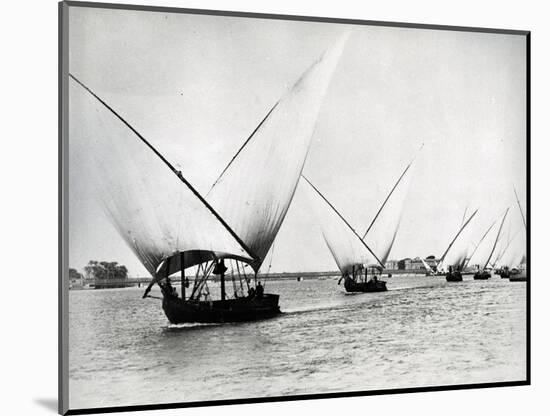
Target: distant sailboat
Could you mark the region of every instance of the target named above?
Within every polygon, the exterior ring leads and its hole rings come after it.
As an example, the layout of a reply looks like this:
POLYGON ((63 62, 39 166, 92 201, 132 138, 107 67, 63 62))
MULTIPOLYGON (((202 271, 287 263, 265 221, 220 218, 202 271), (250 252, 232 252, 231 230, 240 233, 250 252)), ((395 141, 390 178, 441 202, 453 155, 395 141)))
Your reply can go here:
POLYGON ((493 264, 494 274, 500 275, 501 278, 509 278, 513 270, 517 273, 518 269, 515 267, 519 266, 523 257, 524 249, 524 245, 520 238, 520 232, 518 231, 508 240, 495 260, 493 264))
POLYGON ((501 261, 511 244, 517 235, 516 232, 512 237, 511 232, 511 224, 508 220, 508 226, 507 235, 505 239, 504 234, 502 234, 494 256, 490 263, 491 268, 493 269, 493 273, 499 275, 499 268, 501 264, 501 261))
POLYGON ((491 274, 492 268, 488 267, 493 256, 501 235, 503 226, 509 210, 509 208, 507 208, 503 216, 499 227, 493 242, 493 239, 486 239, 490 244, 490 251, 487 256, 482 258, 484 259, 483 267, 479 268, 474 275, 474 280, 486 280, 490 278, 491 274))
POLYGON ((356 231, 327 198, 303 175, 301 176, 308 185, 312 201, 319 215, 319 220, 324 239, 330 251, 342 274, 338 284, 343 278, 345 290, 349 292, 378 292, 387 290, 386 283, 378 278, 385 267, 386 262, 396 238, 400 223, 402 209, 407 191, 407 186, 402 182, 408 182, 413 161, 411 161, 401 174, 385 199, 361 238, 356 231), (369 271, 372 278, 369 281, 369 271))
POLYGON ((423 266, 426 270, 426 276, 431 276, 435 275, 435 273, 431 266, 422 258, 420 258, 421 262, 422 262, 423 266))
POLYGON ((467 241, 464 237, 464 231, 475 215, 477 214, 478 210, 476 209, 465 221, 463 220, 459 229, 440 259, 437 267, 440 272, 444 272, 448 282, 457 282, 462 281, 462 273, 468 252, 467 247, 467 241))
POLYGON ((109 218, 123 239, 153 277, 143 296, 148 298, 153 285, 158 284, 162 292, 163 310, 171 323, 240 321, 272 317, 279 313, 279 295, 263 293, 263 286, 250 287, 245 268, 250 267, 257 281, 257 274, 282 224, 294 195, 308 151, 322 100, 346 40, 342 38, 309 68, 294 85, 271 109, 223 171, 205 198, 191 184, 160 152, 110 106, 75 77, 71 75, 73 90, 84 109, 87 123, 77 127, 85 137, 83 155, 90 155, 96 164, 97 197, 102 203, 109 218), (213 300, 208 284, 214 276, 220 283, 220 300, 213 300), (181 294, 172 286, 170 276, 181 272, 181 294), (190 283, 184 272, 194 268, 194 280, 190 294, 185 294, 190 283), (227 297, 226 280, 230 274, 234 292, 232 299, 227 297), (248 295, 244 294, 243 280, 248 290, 248 295))

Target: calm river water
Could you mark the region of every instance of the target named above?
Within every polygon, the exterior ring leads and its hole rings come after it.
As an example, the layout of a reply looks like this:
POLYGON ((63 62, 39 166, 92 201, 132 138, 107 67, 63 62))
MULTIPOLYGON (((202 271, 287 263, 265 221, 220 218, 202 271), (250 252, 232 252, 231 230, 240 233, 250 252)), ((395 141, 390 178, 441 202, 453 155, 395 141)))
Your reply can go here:
POLYGON ((81 408, 271 396, 470 383, 524 380, 526 375, 526 283, 512 283, 496 276, 487 281, 475 281, 468 275, 462 283, 447 283, 443 277, 395 276, 388 280, 388 292, 369 294, 347 294, 334 280, 268 281, 265 292, 280 293, 282 315, 275 319, 241 324, 171 326, 163 315, 159 299, 141 299, 143 288, 70 291, 70 409, 81 408))

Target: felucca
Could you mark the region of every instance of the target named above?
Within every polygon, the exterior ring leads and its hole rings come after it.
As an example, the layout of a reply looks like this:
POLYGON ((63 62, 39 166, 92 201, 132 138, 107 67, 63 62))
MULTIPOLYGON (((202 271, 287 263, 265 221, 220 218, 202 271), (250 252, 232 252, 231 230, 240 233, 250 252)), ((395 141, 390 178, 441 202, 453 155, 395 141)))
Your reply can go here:
POLYGON ((380 207, 364 234, 361 237, 345 218, 323 194, 303 174, 302 177, 307 184, 310 191, 312 202, 318 211, 319 221, 324 239, 341 273, 338 284, 344 279, 344 287, 347 292, 378 292, 387 290, 386 282, 379 279, 396 238, 400 223, 403 206, 408 188, 404 182, 408 182, 413 159, 404 169, 380 207))
POLYGON ((461 225, 458 231, 443 254, 440 258, 437 268, 441 273, 445 273, 446 279, 449 282, 458 282, 463 280, 462 274, 467 255, 467 242, 464 236, 464 231, 475 215, 477 214, 478 210, 476 209, 461 225))
POLYGON ((75 126, 85 137, 82 156, 95 160, 96 195, 119 234, 153 277, 142 297, 154 297, 150 291, 156 283, 161 289, 163 310, 171 323, 241 321, 272 317, 280 313, 279 295, 265 293, 260 281, 256 287, 249 286, 252 276, 257 283, 257 274, 280 228, 292 201, 309 148, 320 106, 347 37, 343 37, 308 68, 293 86, 270 110, 222 172, 205 198, 171 162, 112 107, 75 77, 70 74, 72 91, 86 115, 84 125, 75 126), (219 299, 213 300, 209 285, 214 278, 219 281, 219 299), (181 279, 180 294, 172 284, 171 276, 180 272, 181 279), (229 296, 227 282, 230 276, 234 295, 229 296), (192 287, 186 273, 194 271, 192 287))

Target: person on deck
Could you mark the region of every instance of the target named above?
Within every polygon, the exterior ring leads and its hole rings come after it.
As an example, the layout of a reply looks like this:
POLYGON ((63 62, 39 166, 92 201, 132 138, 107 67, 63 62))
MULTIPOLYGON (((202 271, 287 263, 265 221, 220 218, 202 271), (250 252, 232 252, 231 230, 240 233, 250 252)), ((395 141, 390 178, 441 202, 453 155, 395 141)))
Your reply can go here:
POLYGON ((171 281, 169 277, 166 277, 164 281, 159 281, 159 286, 164 286, 165 288, 164 292, 171 296, 176 297, 178 297, 178 294, 176 288, 171 285, 171 281))
POLYGON ((261 283, 262 282, 258 282, 256 290, 256 296, 260 298, 263 297, 264 289, 261 283))

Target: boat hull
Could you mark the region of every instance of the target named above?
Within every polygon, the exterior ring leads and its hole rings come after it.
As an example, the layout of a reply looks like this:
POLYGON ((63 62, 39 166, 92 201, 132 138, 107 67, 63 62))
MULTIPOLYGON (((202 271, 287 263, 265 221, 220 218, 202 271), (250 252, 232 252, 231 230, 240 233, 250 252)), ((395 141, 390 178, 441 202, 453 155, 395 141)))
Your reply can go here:
POLYGON ((380 292, 387 291, 386 282, 379 280, 373 281, 375 280, 370 280, 367 282, 357 282, 352 279, 347 277, 344 282, 344 287, 347 292, 364 292, 362 293, 371 292, 380 292))
POLYGON ((213 323, 236 322, 250 321, 271 318, 276 316, 281 313, 279 306, 279 295, 269 294, 265 294, 260 297, 231 299, 211 301, 183 301, 180 297, 164 296, 162 307, 168 319, 172 324, 191 323, 213 323))
POLYGON ((527 280, 526 272, 524 271, 519 271, 516 273, 510 273, 509 277, 509 281, 514 282, 526 282, 527 280))
POLYGON ((462 274, 458 271, 452 271, 454 272, 450 272, 446 273, 446 280, 449 282, 459 282, 463 281, 462 274))
POLYGON ((487 271, 484 271, 480 272, 476 272, 473 277, 475 281, 476 280, 489 280, 487 279, 491 278, 491 273, 487 271))
POLYGON ((503 279, 507 279, 509 278, 511 274, 510 270, 504 269, 502 269, 497 271, 494 273, 498 275, 503 279))

